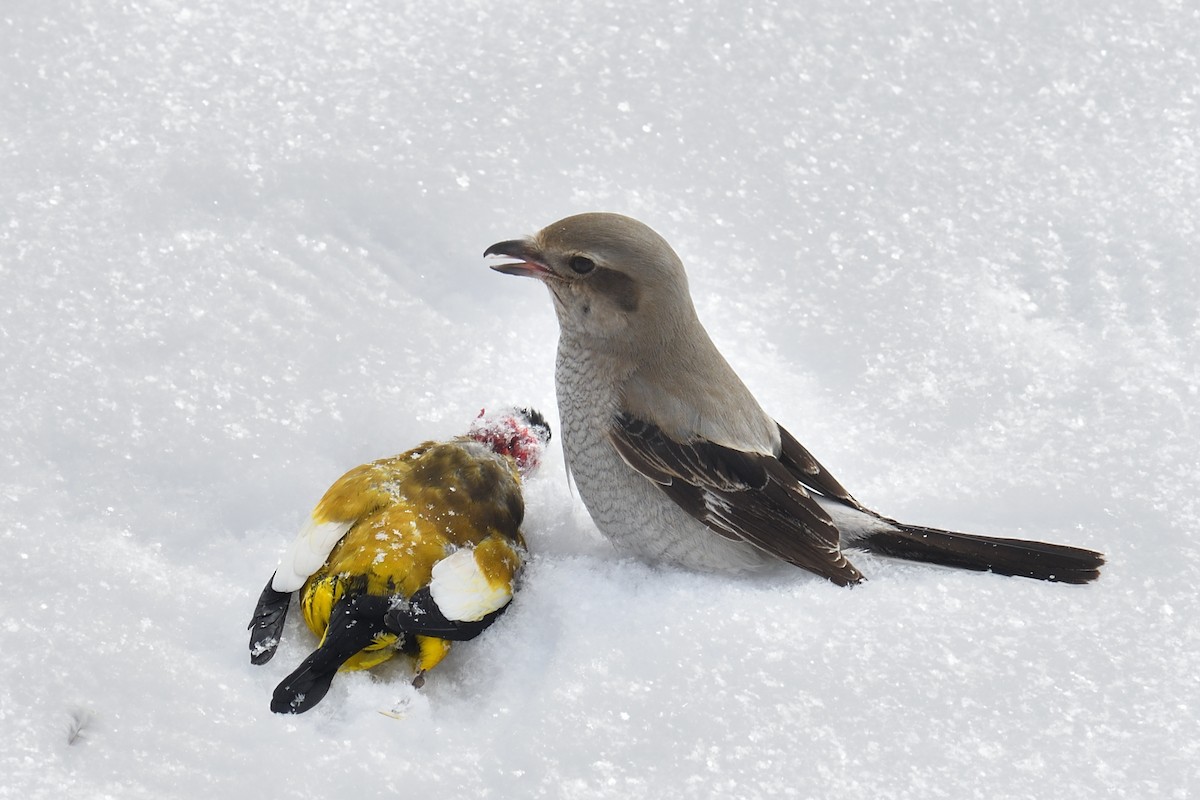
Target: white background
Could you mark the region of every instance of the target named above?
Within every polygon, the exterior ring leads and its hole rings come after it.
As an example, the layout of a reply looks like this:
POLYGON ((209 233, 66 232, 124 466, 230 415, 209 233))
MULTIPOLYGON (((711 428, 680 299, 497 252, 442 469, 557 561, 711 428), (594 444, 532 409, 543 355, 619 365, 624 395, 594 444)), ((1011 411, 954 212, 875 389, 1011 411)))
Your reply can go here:
POLYGON ((1191 4, 1142 2, 572 3, 62 1, 0 6, 0 650, 0 797, 471 797, 1184 798, 1200 791, 1199 421, 1200 17, 1191 4), (301 718, 270 715, 269 693, 314 644, 295 614, 277 658, 264 668, 248 664, 245 624, 277 557, 328 484, 353 465, 463 430, 480 408, 516 402, 540 406, 557 426, 552 377, 556 324, 543 287, 488 271, 482 250, 584 209, 626 212, 657 228, 683 256, 702 321, 764 405, 869 506, 912 522, 1103 549, 1110 562, 1098 584, 1072 588, 853 555, 870 581, 849 591, 790 569, 733 579, 652 567, 623 558, 600 539, 567 485, 558 448, 527 489, 527 535, 536 554, 511 613, 437 669, 404 721, 378 715, 405 694, 399 670, 339 676, 325 702, 301 718))

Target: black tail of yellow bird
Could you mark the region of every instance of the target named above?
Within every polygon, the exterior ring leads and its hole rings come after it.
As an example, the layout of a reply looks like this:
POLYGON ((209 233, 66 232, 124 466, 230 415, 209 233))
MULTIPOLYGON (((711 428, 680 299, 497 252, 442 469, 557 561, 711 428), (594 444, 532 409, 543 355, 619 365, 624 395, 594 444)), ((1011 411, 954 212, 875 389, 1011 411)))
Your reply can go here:
POLYGON ((551 431, 536 411, 514 410, 495 417, 477 419, 467 435, 447 442, 427 442, 400 455, 363 465, 345 474, 327 491, 263 590, 250 623, 251 663, 268 663, 279 645, 292 595, 298 591, 305 622, 321 640, 319 646, 276 688, 270 708, 278 713, 301 713, 322 700, 338 670, 367 669, 402 653, 411 660, 415 676, 421 676, 444 657, 453 641, 465 641, 481 633, 506 610, 526 551, 520 528, 524 512, 520 478, 536 468, 551 431))
POLYGON ((337 671, 353 656, 371 645, 386 632, 384 618, 390 606, 389 598, 364 594, 355 596, 343 596, 332 611, 323 639, 319 647, 302 662, 300 666, 279 684, 274 693, 270 709, 277 713, 301 713, 313 707, 325 696, 337 671))

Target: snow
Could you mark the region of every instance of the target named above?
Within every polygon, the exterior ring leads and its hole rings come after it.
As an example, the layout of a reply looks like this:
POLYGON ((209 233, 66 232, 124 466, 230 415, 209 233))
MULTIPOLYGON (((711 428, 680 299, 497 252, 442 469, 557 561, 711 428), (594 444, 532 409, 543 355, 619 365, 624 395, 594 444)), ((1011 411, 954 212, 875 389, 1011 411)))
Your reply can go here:
POLYGON ((729 797, 898 798, 1187 797, 1200 790, 1200 419, 1199 13, 1188 3, 871 2, 687 3, 266 3, 65 0, 0 8, 0 508, 3 601, 0 607, 0 797, 729 797), (269 713, 270 692, 314 644, 294 613, 274 661, 251 667, 245 625, 270 571, 328 485, 351 466, 464 430, 482 407, 531 403, 557 424, 552 377, 556 326, 543 288, 487 270, 483 248, 583 210, 622 211, 652 224, 681 252, 702 320, 757 396, 862 502, 906 521, 1097 547, 1110 556, 1099 583, 1072 588, 852 555, 870 581, 850 591, 788 569, 737 579, 654 567, 623 557, 601 541, 567 484, 557 447, 527 488, 527 535, 534 557, 510 613, 481 638, 457 648, 412 698, 396 670, 340 676, 321 706, 300 718, 269 713), (408 698, 404 720, 377 714, 408 698))

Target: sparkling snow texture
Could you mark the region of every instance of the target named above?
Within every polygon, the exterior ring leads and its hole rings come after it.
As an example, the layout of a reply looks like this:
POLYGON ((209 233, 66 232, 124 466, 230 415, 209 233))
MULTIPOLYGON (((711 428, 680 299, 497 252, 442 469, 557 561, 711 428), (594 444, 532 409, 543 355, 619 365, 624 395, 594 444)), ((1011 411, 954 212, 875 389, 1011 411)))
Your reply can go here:
POLYGON ((217 2, 7 2, 0 11, 0 541, 3 595, 0 618, 0 797, 441 797, 1184 798, 1200 792, 1200 263, 1200 11, 1184 2, 977 2, 577 3, 217 2), (527 489, 527 533, 535 557, 509 615, 434 671, 403 721, 380 716, 406 693, 398 671, 340 676, 318 710, 296 719, 269 713, 270 690, 314 644, 295 613, 274 661, 252 668, 244 626, 275 563, 329 483, 354 465, 464 430, 481 407, 530 403, 557 423, 551 372, 557 327, 544 288, 487 270, 482 249, 584 209, 626 212, 657 228, 684 257, 702 320, 761 401, 864 503, 913 522, 1098 547, 1111 558, 1101 582, 1081 589, 855 556, 870 582, 849 591, 789 569, 733 580, 623 560, 601 541, 566 484, 558 443, 527 489))

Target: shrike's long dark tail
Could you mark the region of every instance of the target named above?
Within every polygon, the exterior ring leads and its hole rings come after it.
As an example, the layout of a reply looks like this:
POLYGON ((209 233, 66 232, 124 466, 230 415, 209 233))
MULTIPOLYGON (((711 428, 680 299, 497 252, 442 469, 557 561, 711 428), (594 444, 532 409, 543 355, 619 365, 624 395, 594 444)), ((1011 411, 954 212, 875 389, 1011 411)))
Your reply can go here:
POLYGON ((897 523, 898 530, 871 533, 854 544, 879 554, 904 559, 980 571, 990 571, 1000 574, 1083 585, 1096 579, 1105 560, 1101 553, 1075 547, 1034 541, 983 536, 901 524, 897 523))

